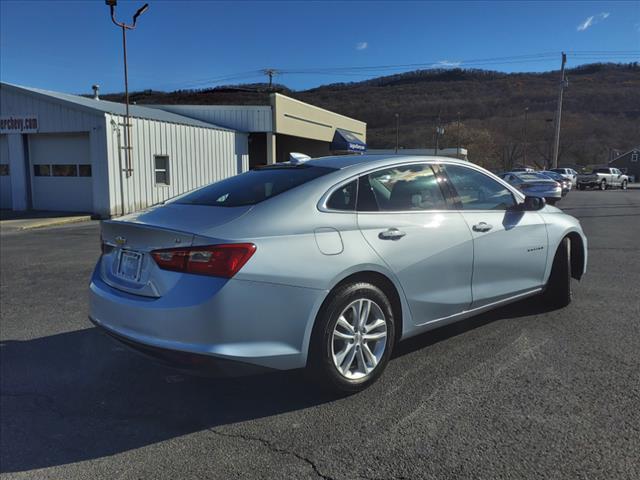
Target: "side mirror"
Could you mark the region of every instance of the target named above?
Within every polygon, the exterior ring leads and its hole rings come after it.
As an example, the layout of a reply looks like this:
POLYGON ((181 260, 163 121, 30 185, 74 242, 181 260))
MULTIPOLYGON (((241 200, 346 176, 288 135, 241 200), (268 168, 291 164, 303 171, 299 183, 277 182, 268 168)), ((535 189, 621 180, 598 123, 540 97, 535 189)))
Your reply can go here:
POLYGON ((522 205, 522 210, 527 211, 536 211, 540 210, 545 207, 546 203, 545 198, 541 197, 536 197, 526 196, 522 205))

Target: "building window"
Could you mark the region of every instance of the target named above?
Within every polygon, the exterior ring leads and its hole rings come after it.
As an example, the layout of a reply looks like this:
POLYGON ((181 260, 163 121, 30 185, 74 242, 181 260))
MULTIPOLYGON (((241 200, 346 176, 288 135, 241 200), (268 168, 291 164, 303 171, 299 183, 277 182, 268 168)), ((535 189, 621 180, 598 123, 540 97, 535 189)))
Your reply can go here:
POLYGON ((50 165, 34 165, 34 176, 50 176, 51 174, 51 170, 50 165))
POLYGON ((0 176, 9 176, 9 165, 7 164, 0 164, 0 176))
POLYGON ((169 156, 165 155, 154 155, 154 165, 155 181, 156 185, 170 185, 169 170, 169 156))
POLYGON ((80 164, 79 166, 78 164, 79 176, 82 177, 90 177, 92 176, 92 172, 91 165, 89 164, 80 164))
POLYGON ((633 152, 631 156, 631 162, 638 162, 639 154, 638 152, 633 152))
POLYGON ((77 164, 54 164, 50 167, 52 167, 52 176, 58 176, 69 177, 78 176, 77 169, 77 164))

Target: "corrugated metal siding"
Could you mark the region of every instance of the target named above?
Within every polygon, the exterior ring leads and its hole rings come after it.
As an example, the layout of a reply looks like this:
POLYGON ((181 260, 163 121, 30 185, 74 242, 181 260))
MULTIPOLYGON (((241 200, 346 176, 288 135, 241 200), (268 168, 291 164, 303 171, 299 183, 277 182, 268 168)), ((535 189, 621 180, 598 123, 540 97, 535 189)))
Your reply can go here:
POLYGON ((0 88, 0 112, 2 116, 19 115, 38 115, 38 133, 84 132, 100 126, 102 122, 103 114, 97 110, 95 114, 39 99, 29 95, 21 94, 7 88, 0 88))
POLYGON ((123 117, 115 115, 107 115, 107 142, 110 161, 109 178, 111 205, 111 215, 133 212, 161 202, 199 187, 248 170, 248 139, 246 134, 234 132, 201 128, 142 119, 132 119, 131 137, 133 174, 127 178, 122 171, 125 167, 124 144, 123 117), (154 155, 169 155, 169 165, 170 185, 155 185, 154 155))
POLYGON ((155 108, 178 114, 184 116, 245 132, 270 132, 273 130, 272 125, 272 111, 270 106, 225 106, 203 105, 147 105, 147 107, 155 108))

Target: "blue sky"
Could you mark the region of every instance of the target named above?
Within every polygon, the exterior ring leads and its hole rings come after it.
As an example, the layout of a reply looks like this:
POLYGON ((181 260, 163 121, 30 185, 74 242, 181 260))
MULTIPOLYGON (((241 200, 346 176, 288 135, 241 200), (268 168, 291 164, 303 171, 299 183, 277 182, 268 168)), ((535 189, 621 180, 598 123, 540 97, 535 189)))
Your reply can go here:
MULTIPOLYGON (((354 81, 379 75, 380 71, 339 73, 333 67, 373 66, 421 63, 429 66, 438 64, 472 66, 466 60, 516 56, 544 52, 559 52, 556 56, 485 66, 491 69, 507 71, 538 71, 558 69, 560 51, 640 51, 640 1, 544 2, 267 2, 149 1, 150 9, 140 17, 137 29, 128 35, 130 90, 153 89, 201 88, 217 84, 258 81, 265 78, 248 76, 266 67, 288 70, 331 68, 329 72, 310 74, 283 73, 276 80, 292 88, 302 89, 333 82, 354 81), (253 72, 229 81, 211 81, 243 72, 253 72)), ((99 83, 103 92, 123 91, 121 33, 110 21, 108 9, 103 0, 69 1, 2 1, 0 5, 0 77, 2 81, 74 93, 89 92, 92 83, 99 83)), ((119 19, 130 20, 133 13, 145 1, 120 1, 116 11, 119 19)), ((611 54, 598 54, 591 57, 569 54, 568 65, 616 59, 611 54)))

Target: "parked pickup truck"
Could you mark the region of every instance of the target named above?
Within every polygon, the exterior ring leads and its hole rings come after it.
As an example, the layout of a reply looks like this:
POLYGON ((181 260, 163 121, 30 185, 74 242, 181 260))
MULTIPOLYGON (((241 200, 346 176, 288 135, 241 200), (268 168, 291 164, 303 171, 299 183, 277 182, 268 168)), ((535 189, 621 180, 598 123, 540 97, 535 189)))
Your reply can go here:
POLYGON ((579 174, 577 180, 577 185, 579 190, 583 190, 586 188, 598 188, 601 190, 606 190, 607 188, 618 187, 626 191, 629 180, 628 176, 624 175, 618 168, 595 168, 590 174, 579 174))

